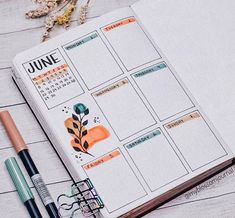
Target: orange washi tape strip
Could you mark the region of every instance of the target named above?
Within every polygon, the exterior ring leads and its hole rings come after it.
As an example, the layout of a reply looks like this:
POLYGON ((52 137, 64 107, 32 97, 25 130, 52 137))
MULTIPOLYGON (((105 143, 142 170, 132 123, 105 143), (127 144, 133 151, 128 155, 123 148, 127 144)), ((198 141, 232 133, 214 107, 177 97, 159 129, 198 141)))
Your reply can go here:
POLYGON ((118 150, 116 150, 104 156, 97 160, 95 160, 95 161, 88 164, 84 167, 87 171, 88 170, 106 162, 120 155, 120 151, 118 150))
POLYGON ((120 81, 114 84, 113 84, 108 87, 103 89, 104 90, 98 91, 98 92, 94 94, 97 98, 98 97, 107 93, 124 85, 129 83, 130 82, 126 79, 124 79, 120 81))
POLYGON ((56 77, 63 75, 67 73, 67 70, 64 69, 62 72, 61 70, 56 72, 51 73, 46 76, 41 78, 42 79, 38 79, 35 81, 33 82, 37 85, 39 85, 43 83, 51 80, 55 78, 56 77))
POLYGON ((176 121, 174 121, 164 126, 166 126, 166 128, 170 129, 178 126, 186 122, 200 117, 200 114, 198 112, 194 112, 181 118, 176 121))
POLYGON ((121 26, 131 23, 136 21, 136 19, 134 18, 128 18, 126 19, 125 19, 110 25, 103 28, 104 31, 109 31, 121 26))
POLYGON ((33 78, 32 80, 35 81, 40 80, 52 74, 54 74, 54 73, 59 71, 60 70, 67 68, 69 66, 66 64, 64 64, 59 66, 55 68, 53 68, 53 69, 46 72, 38 76, 33 78))

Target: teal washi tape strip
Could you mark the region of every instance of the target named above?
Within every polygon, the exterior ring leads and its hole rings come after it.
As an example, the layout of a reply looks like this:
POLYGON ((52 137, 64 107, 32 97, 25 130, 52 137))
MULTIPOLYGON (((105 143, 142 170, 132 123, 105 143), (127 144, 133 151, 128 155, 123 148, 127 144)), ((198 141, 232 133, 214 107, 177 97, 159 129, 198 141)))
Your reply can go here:
POLYGON ((161 63, 161 64, 153 66, 137 73, 135 74, 134 75, 135 78, 137 78, 153 72, 155 72, 159 70, 167 67, 165 63, 161 63))
POLYGON ((156 130, 152 132, 142 137, 141 137, 133 142, 127 145, 126 147, 129 149, 134 147, 152 138, 161 134, 162 133, 158 130, 156 130))
POLYGON ((70 50, 76 47, 81 46, 81 45, 90 41, 98 37, 98 35, 99 34, 95 33, 91 35, 86 37, 81 40, 77 41, 70 45, 65 47, 66 50, 70 50))

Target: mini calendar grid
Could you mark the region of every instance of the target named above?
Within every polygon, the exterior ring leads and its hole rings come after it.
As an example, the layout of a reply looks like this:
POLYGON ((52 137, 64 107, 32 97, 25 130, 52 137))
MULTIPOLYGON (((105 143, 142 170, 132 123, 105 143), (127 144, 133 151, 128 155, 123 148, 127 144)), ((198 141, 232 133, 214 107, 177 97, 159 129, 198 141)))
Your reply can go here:
MULTIPOLYGON (((35 70, 35 73, 28 74, 32 82, 43 101, 49 110, 63 103, 80 95, 84 93, 82 88, 69 66, 65 61, 62 55, 58 49, 56 49, 40 57, 44 58, 51 55, 56 56, 59 60, 54 67, 49 69, 45 68, 45 70, 35 70)), ((25 70, 29 62, 23 64, 25 70)), ((36 65, 33 67, 36 68, 36 65)))
POLYGON ((44 100, 45 101, 47 101, 51 99, 52 98, 56 97, 57 93, 57 91, 63 88, 64 87, 68 86, 72 83, 77 82, 68 70, 68 65, 66 64, 64 64, 51 70, 32 79, 37 89, 44 100))

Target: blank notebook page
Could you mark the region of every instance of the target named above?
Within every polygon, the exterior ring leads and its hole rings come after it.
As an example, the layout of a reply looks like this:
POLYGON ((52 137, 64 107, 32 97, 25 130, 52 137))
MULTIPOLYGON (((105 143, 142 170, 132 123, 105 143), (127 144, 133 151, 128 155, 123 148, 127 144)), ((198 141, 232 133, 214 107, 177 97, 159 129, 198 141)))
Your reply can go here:
POLYGON ((183 81, 190 90, 225 140, 230 145, 232 150, 235 151, 235 140, 234 136, 235 126, 235 100, 234 102, 235 90, 234 86, 235 80, 235 30, 234 26, 235 16, 235 1, 231 0, 219 1, 221 0, 199 0, 195 1, 191 0, 178 0, 177 3, 173 0, 158 0, 154 1, 148 0, 143 0, 131 6, 138 16, 149 33, 173 66, 183 81))

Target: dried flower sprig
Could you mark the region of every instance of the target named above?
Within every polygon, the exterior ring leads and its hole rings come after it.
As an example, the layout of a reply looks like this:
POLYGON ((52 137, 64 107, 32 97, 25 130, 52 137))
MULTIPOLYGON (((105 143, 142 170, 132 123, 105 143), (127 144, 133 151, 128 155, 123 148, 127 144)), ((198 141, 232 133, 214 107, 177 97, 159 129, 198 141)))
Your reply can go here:
POLYGON ((81 6, 80 13, 79 11, 78 24, 80 25, 84 23, 85 23, 88 11, 88 7, 89 7, 90 0, 88 0, 84 6, 81 6))
MULTIPOLYGON (((39 18, 45 16, 45 30, 42 36, 42 41, 46 41, 50 37, 50 33, 53 29, 55 25, 63 25, 67 29, 70 25, 72 16, 76 8, 76 7, 78 0, 32 0, 36 3, 39 4, 39 7, 26 13, 26 18, 32 19, 39 18)), ((86 20, 87 13, 90 0, 87 0, 86 4, 83 7, 82 5, 79 14, 78 23, 83 24, 86 20)))
POLYGON ((42 42, 46 41, 49 37, 50 39, 50 32, 51 32, 53 28, 56 23, 56 17, 55 13, 50 14, 47 18, 46 16, 45 23, 45 30, 42 36, 42 42))
POLYGON ((58 25, 62 25, 66 28, 69 27, 71 20, 72 15, 76 8, 76 6, 77 0, 73 0, 68 6, 67 8, 62 15, 58 16, 57 15, 56 22, 58 25))
POLYGON ((40 7, 33 10, 30 10, 30 11, 26 13, 26 18, 30 18, 32 19, 39 18, 48 14, 49 13, 60 4, 61 0, 40 0, 35 2, 40 4, 40 7))

